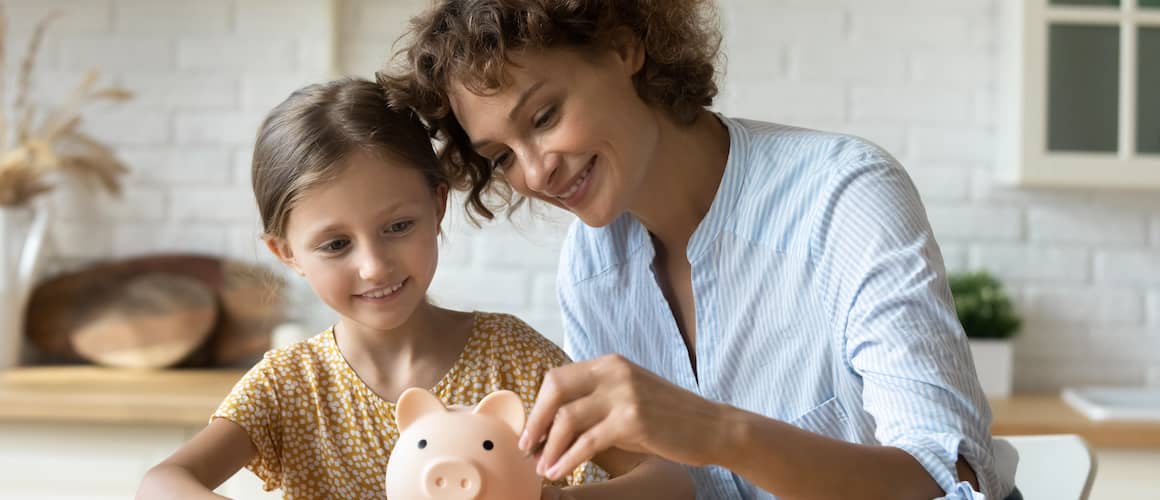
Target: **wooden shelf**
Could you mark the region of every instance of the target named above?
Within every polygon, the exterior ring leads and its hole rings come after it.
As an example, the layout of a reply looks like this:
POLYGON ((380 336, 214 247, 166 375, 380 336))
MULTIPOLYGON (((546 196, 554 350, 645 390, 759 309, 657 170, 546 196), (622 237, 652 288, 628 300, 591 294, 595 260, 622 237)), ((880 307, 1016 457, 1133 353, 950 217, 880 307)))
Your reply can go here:
MULTIPOLYGON (((240 370, 168 370, 146 371, 109 369, 91 366, 70 366, 66 367, 32 367, 0 372, 0 421, 32 421, 45 422, 140 424, 203 426, 244 372, 240 370)), ((1082 435, 1093 447, 1160 449, 1160 423, 1100 422, 1090 420, 1069 407, 1056 395, 1022 395, 1011 398, 990 401, 994 415, 993 432, 997 435, 1068 433, 1082 435)))
POLYGON ((146 424, 193 426, 205 425, 213 412, 244 372, 237 370, 125 370, 86 366, 30 367, 0 372, 0 421, 19 421, 87 423, 146 424))
POLYGON ((1073 409, 1056 395, 1021 395, 1008 399, 992 400, 991 404, 994 417, 992 429, 994 435, 1049 434, 1063 433, 1080 435, 1092 446, 1098 448, 1117 448, 1160 449, 1160 422, 1093 421, 1073 409))

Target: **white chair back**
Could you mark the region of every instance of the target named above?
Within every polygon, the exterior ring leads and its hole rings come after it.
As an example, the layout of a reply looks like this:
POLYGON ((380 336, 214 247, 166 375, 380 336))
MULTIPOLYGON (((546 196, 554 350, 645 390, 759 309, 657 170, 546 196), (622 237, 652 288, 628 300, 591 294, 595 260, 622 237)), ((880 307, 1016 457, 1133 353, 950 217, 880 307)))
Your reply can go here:
POLYGON ((1097 469, 1096 459, 1089 446, 1080 436, 1071 434, 1051 435, 995 436, 1011 444, 1019 454, 1015 478, 1015 484, 1025 500, 1087 500, 1097 469))

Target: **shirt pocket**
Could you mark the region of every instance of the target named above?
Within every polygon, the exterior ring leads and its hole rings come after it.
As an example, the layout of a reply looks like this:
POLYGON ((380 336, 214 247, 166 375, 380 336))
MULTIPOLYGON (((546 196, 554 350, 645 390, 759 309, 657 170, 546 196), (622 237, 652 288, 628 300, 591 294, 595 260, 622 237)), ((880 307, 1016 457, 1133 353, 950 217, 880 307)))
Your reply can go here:
POLYGON ((837 397, 832 397, 791 421, 790 424, 805 430, 834 438, 846 440, 846 436, 848 428, 848 418, 837 397))

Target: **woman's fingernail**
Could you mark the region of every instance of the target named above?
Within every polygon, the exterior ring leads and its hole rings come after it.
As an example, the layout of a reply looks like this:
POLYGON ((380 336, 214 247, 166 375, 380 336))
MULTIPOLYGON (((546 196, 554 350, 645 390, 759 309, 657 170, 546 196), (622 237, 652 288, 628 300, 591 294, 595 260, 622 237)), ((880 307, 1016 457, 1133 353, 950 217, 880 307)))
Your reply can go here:
POLYGON ((558 465, 550 468, 547 472, 546 477, 551 480, 558 480, 559 467, 558 465))
POLYGON ((522 450, 526 452, 529 448, 528 443, 529 438, 528 437, 527 431, 522 432, 518 442, 518 447, 522 450))

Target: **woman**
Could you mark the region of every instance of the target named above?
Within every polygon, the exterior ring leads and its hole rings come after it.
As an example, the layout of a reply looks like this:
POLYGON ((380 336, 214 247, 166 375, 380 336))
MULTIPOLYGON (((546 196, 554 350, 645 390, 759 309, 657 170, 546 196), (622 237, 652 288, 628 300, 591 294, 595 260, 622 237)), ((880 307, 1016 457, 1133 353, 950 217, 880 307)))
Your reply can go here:
POLYGON ((485 218, 493 215, 483 197, 490 192, 551 203, 579 217, 563 245, 557 291, 566 323, 565 349, 577 363, 550 371, 531 415, 520 447, 540 450, 540 472, 555 478, 609 447, 649 453, 692 466, 699 498, 975 498, 975 491, 1000 499, 1013 487, 996 473, 989 433, 990 411, 980 390, 946 282, 942 259, 913 184, 894 158, 874 145, 856 138, 720 116, 707 110, 715 96, 714 67, 720 39, 709 2, 693 0, 447 0, 412 21, 412 36, 395 67, 379 76, 395 105, 414 108, 444 143, 443 160, 468 192, 469 207, 485 218))

